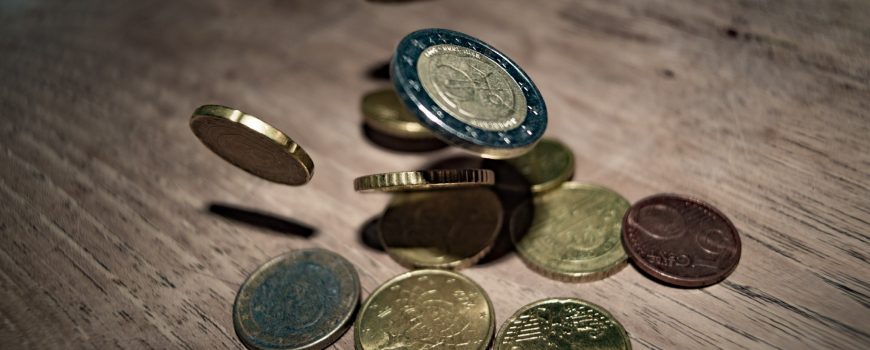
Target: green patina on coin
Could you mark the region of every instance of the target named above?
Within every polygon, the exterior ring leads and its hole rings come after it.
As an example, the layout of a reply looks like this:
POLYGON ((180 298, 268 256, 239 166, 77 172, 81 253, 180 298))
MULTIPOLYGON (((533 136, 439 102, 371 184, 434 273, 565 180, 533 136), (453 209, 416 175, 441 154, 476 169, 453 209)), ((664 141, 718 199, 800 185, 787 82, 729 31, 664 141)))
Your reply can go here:
POLYGON ((568 281, 584 281, 597 279, 612 274, 625 265, 627 256, 621 242, 621 220, 629 205, 628 201, 617 193, 603 187, 572 182, 566 182, 554 190, 537 195, 533 200, 534 208, 532 218, 513 217, 511 224, 511 237, 521 257, 531 268, 548 277, 568 281), (528 231, 524 233, 514 227, 526 227, 523 220, 531 220, 528 231))
POLYGON ((517 158, 505 160, 524 176, 532 186, 532 191, 537 193, 547 191, 557 187, 562 183, 570 179, 574 172, 574 156, 570 149, 560 142, 553 139, 541 139, 531 151, 517 158))
POLYGON ((340 337, 350 325, 352 316, 359 302, 360 286, 356 271, 349 262, 337 254, 321 249, 293 251, 275 258, 258 268, 242 285, 236 297, 233 310, 234 327, 238 336, 248 348, 257 350, 324 349, 340 337))
POLYGON ((495 341, 493 350, 540 350, 563 349, 631 350, 631 346, 629 338, 622 325, 608 312, 599 306, 582 300, 570 298, 553 298, 539 301, 523 307, 508 319, 500 329, 495 341))

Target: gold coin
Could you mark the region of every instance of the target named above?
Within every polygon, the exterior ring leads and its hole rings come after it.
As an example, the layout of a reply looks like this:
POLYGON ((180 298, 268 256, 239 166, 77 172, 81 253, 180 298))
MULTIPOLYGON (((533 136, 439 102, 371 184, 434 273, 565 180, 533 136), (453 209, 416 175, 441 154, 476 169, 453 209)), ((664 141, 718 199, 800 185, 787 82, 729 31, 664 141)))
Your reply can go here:
POLYGON ((630 350, 631 346, 629 338, 622 325, 608 312, 599 306, 582 300, 571 298, 552 298, 535 302, 520 309, 503 324, 495 340, 493 350, 527 350, 572 349, 630 350))
POLYGON ((383 284, 369 296, 360 311, 354 326, 355 349, 360 350, 387 349, 406 349, 425 350, 444 349, 467 350, 487 349, 494 334, 494 310, 487 294, 480 286, 463 275, 445 270, 417 270, 400 275, 383 284))
POLYGON ((314 168, 313 161, 302 148, 282 132, 255 117, 229 107, 214 105, 205 105, 196 109, 190 120, 190 126, 195 135, 212 151, 230 163, 254 175, 270 181, 291 185, 301 185, 310 181, 314 168))
POLYGON ((491 248, 500 230, 503 214, 502 207, 497 196, 489 188, 470 188, 454 190, 418 192, 396 194, 381 219, 379 228, 382 245, 390 256, 401 265, 411 268, 448 268, 457 269, 472 265, 482 258, 491 248))
POLYGON ((570 182, 566 182, 556 189, 537 195, 533 199, 533 209, 527 231, 524 235, 521 229, 525 220, 519 215, 511 218, 511 237, 521 258, 534 270, 548 277, 565 281, 587 281, 602 278, 616 272, 626 264, 627 256, 620 241, 621 220, 629 205, 628 201, 618 194, 604 187, 570 182))
POLYGON ((398 95, 391 89, 382 89, 365 95, 362 100, 362 111, 366 124, 378 131, 388 135, 404 138, 425 139, 432 139, 436 137, 416 119, 399 99, 398 95))
POLYGON ((542 139, 532 150, 520 157, 507 160, 507 162, 523 175, 530 182, 532 191, 536 193, 547 191, 557 187, 562 183, 570 179, 574 172, 574 156, 570 149, 560 142, 553 139, 542 139))
POLYGON ((433 170, 405 171, 370 175, 359 177, 354 180, 354 189, 361 192, 376 191, 390 192, 462 187, 472 186, 491 185, 495 182, 493 171, 485 169, 437 169, 433 170))

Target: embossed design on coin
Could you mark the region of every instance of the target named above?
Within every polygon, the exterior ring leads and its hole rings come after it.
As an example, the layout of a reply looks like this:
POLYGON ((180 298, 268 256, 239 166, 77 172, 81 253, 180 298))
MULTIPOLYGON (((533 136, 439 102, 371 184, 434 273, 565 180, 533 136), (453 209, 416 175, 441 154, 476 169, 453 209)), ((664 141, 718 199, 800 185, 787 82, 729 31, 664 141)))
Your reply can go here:
POLYGON ((253 349, 322 349, 334 342, 350 325, 351 317, 359 302, 360 287, 356 272, 349 262, 334 253, 320 249, 294 251, 275 258, 258 268, 242 285, 236 297, 233 309, 234 326, 239 337, 246 346, 253 349))
POLYGON ((622 239, 628 253, 640 269, 655 278, 665 282, 684 287, 701 287, 717 283, 727 277, 736 267, 739 261, 741 252, 741 243, 737 230, 726 216, 710 205, 699 200, 671 194, 660 194, 643 199, 631 207, 623 219, 622 239))
POLYGON ((442 44, 429 47, 423 51, 418 61, 417 66, 422 86, 434 99, 437 104, 457 119, 484 130, 501 131, 512 129, 524 121, 526 114, 526 101, 519 87, 505 70, 491 59, 471 49, 451 44, 442 44))
POLYGON ((587 349, 588 348, 614 350, 631 348, 629 339, 623 327, 606 311, 597 305, 577 299, 567 298, 554 298, 539 301, 523 307, 507 320, 501 328, 496 338, 494 350, 505 350, 587 349))
POLYGON ((491 303, 483 290, 468 278, 453 272, 441 270, 419 270, 403 274, 387 282, 374 291, 362 308, 355 324, 355 344, 357 349, 417 349, 422 350, 445 349, 486 349, 494 332, 494 314, 491 303))
POLYGON ((556 189, 539 195, 534 198, 534 209, 530 227, 524 236, 513 228, 519 227, 519 223, 511 223, 511 235, 520 255, 529 266, 548 277, 564 280, 588 280, 597 279, 614 273, 624 266, 627 257, 620 241, 621 218, 629 206, 627 200, 611 190, 598 186, 568 182, 556 189))
POLYGON ((380 238, 385 249, 392 258, 404 266, 411 268, 460 268, 472 265, 486 254, 492 246, 500 229, 503 216, 502 208, 498 197, 488 188, 470 188, 459 190, 423 192, 398 194, 394 197, 380 221, 380 238))

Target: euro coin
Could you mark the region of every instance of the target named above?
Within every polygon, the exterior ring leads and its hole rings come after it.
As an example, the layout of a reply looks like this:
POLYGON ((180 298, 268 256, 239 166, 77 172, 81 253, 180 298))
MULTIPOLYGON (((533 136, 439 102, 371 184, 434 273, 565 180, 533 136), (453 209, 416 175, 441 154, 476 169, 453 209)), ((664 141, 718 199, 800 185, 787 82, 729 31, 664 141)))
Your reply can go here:
POLYGON ((295 250, 270 260, 252 273, 242 285, 236 297, 233 309, 233 320, 237 335, 249 349, 264 350, 283 349, 324 349, 340 337, 349 327, 360 298, 360 283, 354 267, 340 255, 321 249, 295 250))
POLYGON ((538 195, 533 198, 533 208, 527 232, 523 234, 512 227, 525 227, 519 224, 525 222, 518 216, 512 217, 511 229, 511 237, 521 258, 535 271, 551 278, 564 281, 587 281, 599 279, 616 272, 626 264, 627 256, 620 239, 621 220, 629 205, 628 201, 618 194, 604 187, 570 182, 566 182, 556 189, 538 195))
POLYGON ((393 349, 434 349, 480 350, 488 348, 494 333, 494 310, 487 294, 480 286, 463 275, 445 270, 417 270, 400 275, 378 287, 368 298, 361 309, 354 325, 356 350, 393 349))
POLYGON ((547 111, 543 98, 534 84, 524 71, 512 60, 486 43, 465 34, 443 29, 423 29, 409 34, 398 44, 391 63, 391 79, 400 98, 423 126, 429 128, 435 135, 448 143, 478 154, 486 158, 500 159, 516 157, 530 150, 544 133, 547 123, 547 111))
POLYGON ((410 191, 491 185, 495 183, 494 173, 487 169, 435 169, 433 170, 407 171, 376 174, 359 177, 354 180, 354 187, 356 191, 363 192, 379 191, 384 192, 410 191))
POLYGON ((417 119, 411 114, 399 99, 394 90, 390 89, 383 89, 365 95, 362 100, 362 110, 365 123, 377 131, 394 137, 418 139, 430 139, 435 137, 428 129, 421 125, 417 119))
POLYGON ((654 278, 666 283, 682 287, 702 287, 718 283, 727 277, 737 266, 741 253, 741 242, 737 229, 725 215, 711 205, 697 199, 671 194, 659 194, 641 200, 633 205, 623 218, 622 240, 629 255, 638 268, 654 278))
POLYGON ((411 268, 444 268, 457 269, 472 265, 483 257, 491 248, 500 230, 503 216, 502 206, 494 192, 487 188, 470 188, 468 189, 401 193, 394 196, 380 221, 379 231, 382 244, 388 254, 401 265, 411 268))
POLYGON ((205 146, 230 163, 258 177, 274 182, 291 185, 301 185, 307 183, 313 174, 314 164, 306 152, 284 133, 255 117, 229 107, 214 105, 205 105, 196 109, 190 120, 190 128, 205 146))
POLYGON ((622 325, 608 312, 599 306, 579 299, 569 298, 552 298, 538 301, 523 307, 508 319, 501 327, 495 341, 493 350, 527 350, 572 349, 630 350, 631 346, 629 338, 622 325))
POLYGON ((531 185, 531 190, 536 193, 547 191, 557 187, 562 183, 568 180, 573 176, 574 170, 574 156, 571 150, 566 146, 560 142, 553 139, 542 139, 531 151, 517 158, 507 160, 507 162, 525 177, 531 185))

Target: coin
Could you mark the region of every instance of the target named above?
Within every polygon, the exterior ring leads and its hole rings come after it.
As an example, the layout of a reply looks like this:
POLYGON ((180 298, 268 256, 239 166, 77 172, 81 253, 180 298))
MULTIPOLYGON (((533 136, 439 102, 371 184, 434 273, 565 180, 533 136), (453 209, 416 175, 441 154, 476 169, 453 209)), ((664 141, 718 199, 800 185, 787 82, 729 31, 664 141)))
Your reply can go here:
POLYGON ((294 250, 277 257, 264 264, 251 274, 242 285, 236 297, 233 309, 234 325, 237 335, 249 349, 323 349, 339 338, 348 328, 360 300, 360 285, 357 273, 352 264, 339 255, 323 249, 294 250))
POLYGON ((696 199, 673 194, 658 194, 646 198, 634 204, 623 218, 622 240, 629 255, 638 268, 660 281, 683 287, 703 287, 717 283, 726 278, 737 266, 741 253, 741 241, 737 230, 727 217, 711 205, 696 199))
POLYGON ((417 270, 400 275, 383 284, 369 296, 360 311, 354 326, 356 350, 385 349, 406 349, 425 350, 444 349, 467 350, 486 349, 494 334, 494 310, 487 294, 480 286, 463 275, 445 270, 417 270))
POLYGON ((432 170, 407 171, 376 174, 359 177, 354 180, 354 187, 356 191, 364 192, 375 191, 390 192, 437 189, 488 185, 492 185, 495 181, 493 171, 486 169, 436 169, 432 170))
MULTIPOLYGON (((606 188, 594 185, 566 182, 556 189, 534 196, 531 222, 525 236, 512 230, 511 235, 520 257, 534 270, 548 277, 565 281, 588 281, 602 278, 616 272, 625 265, 627 257, 620 240, 621 218, 629 206, 628 201, 618 194, 606 188)), ((522 227, 522 217, 514 216, 510 227, 522 227)))
POLYGON ((401 193, 394 196, 380 221, 380 235, 382 244, 389 255, 397 262, 409 268, 451 268, 456 269, 472 265, 483 257, 491 248, 500 230, 503 214, 502 207, 496 194, 488 188, 469 188, 453 190, 401 193))
POLYGON ((538 301, 522 307, 502 325, 496 338, 493 350, 500 350, 591 349, 612 350, 630 350, 631 346, 629 338, 622 325, 608 312, 599 306, 582 300, 571 298, 553 298, 538 301))
POLYGON ((362 111, 366 124, 378 131, 382 133, 397 137, 420 139, 427 139, 434 138, 434 135, 426 128, 422 126, 416 118, 412 116, 396 94, 394 90, 390 89, 381 89, 365 95, 362 100, 362 111))
POLYGON ((542 139, 531 151, 517 158, 507 160, 507 162, 518 170, 532 184, 532 191, 537 193, 547 191, 557 187, 562 183, 570 179, 574 172, 574 156, 570 149, 559 141, 552 139, 542 139))
POLYGON ((447 142, 488 158, 499 159, 516 157, 530 150, 544 133, 547 123, 547 110, 542 97, 533 82, 511 59, 482 41, 462 33, 443 29, 423 29, 410 34, 401 40, 391 61, 391 78, 398 94, 407 107, 425 127, 447 142))
POLYGON ((214 105, 205 105, 196 109, 190 120, 190 127, 199 140, 215 153, 232 164, 254 175, 270 181, 291 185, 301 185, 307 183, 312 177, 314 166, 312 160, 302 148, 282 132, 253 116, 229 107, 214 105))

